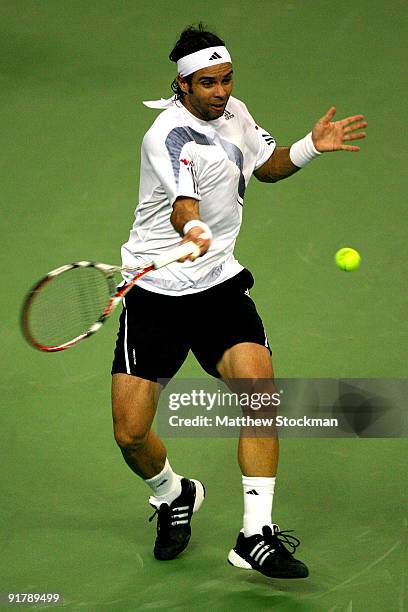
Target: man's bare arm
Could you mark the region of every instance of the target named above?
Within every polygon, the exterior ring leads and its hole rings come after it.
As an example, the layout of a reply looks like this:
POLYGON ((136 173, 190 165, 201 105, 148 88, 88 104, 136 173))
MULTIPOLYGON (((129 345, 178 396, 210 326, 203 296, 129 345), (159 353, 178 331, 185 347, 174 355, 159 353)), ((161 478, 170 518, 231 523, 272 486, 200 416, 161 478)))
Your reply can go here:
MULTIPOLYGON (((173 205, 173 211, 170 218, 172 224, 174 228, 183 238, 182 243, 189 241, 192 241, 200 247, 201 255, 203 255, 207 252, 212 238, 204 238, 205 234, 205 230, 199 226, 193 226, 185 235, 183 230, 187 222, 196 220, 201 221, 199 210, 199 201, 188 197, 178 197, 173 205)), ((185 259, 194 260, 194 256, 189 256, 180 260, 185 262, 185 259)))
POLYGON ((255 177, 262 182, 276 182, 290 176, 299 170, 299 168, 293 164, 289 156, 290 147, 276 147, 273 153, 263 165, 254 172, 255 177))

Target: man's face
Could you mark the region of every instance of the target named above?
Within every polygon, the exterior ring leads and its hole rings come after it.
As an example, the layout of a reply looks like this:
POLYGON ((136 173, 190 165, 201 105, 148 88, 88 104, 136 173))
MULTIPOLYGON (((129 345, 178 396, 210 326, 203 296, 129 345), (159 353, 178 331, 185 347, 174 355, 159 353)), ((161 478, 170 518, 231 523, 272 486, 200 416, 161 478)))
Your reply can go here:
POLYGON ((185 94, 183 98, 183 104, 192 114, 200 119, 207 121, 217 119, 223 115, 228 100, 231 94, 233 86, 232 76, 233 72, 231 63, 224 63, 201 69, 195 72, 192 77, 191 85, 182 77, 178 77, 179 86, 185 94))

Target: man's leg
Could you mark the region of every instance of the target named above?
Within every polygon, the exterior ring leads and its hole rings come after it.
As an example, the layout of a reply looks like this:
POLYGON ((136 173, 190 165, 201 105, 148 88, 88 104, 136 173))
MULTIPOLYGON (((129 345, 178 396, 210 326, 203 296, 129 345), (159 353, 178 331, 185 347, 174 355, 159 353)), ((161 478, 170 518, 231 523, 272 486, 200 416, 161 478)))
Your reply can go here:
POLYGON ((193 512, 198 510, 204 498, 204 487, 199 481, 183 478, 174 473, 166 457, 166 450, 160 438, 151 429, 156 410, 161 388, 159 384, 139 377, 121 373, 114 373, 112 379, 112 409, 115 438, 126 462, 133 472, 144 479, 153 492, 149 501, 158 511, 158 526, 154 552, 156 558, 160 560, 173 559, 185 549, 189 541, 191 533, 190 523, 193 512))
MULTIPOLYGON (((251 390, 273 394, 274 390, 273 382, 274 374, 270 354, 267 348, 253 343, 240 343, 227 350, 216 367, 224 380, 250 379, 254 381, 259 380, 260 384, 257 390, 255 381, 251 390)), ((279 454, 279 442, 277 437, 248 437, 246 429, 241 431, 238 449, 238 461, 243 475, 250 477, 276 477, 279 454)))
POLYGON ((164 466, 166 459, 166 450, 161 440, 151 429, 161 389, 161 384, 126 374, 117 373, 112 375, 112 413, 115 439, 127 464, 136 474, 144 479, 149 479, 160 473, 164 466))
MULTIPOLYGON (((299 578, 308 576, 307 567, 292 556, 299 542, 296 538, 286 535, 280 536, 279 528, 272 524, 272 506, 279 452, 279 440, 273 428, 269 436, 260 430, 257 438, 257 428, 242 427, 238 448, 238 459, 242 474, 244 494, 244 525, 234 549, 230 551, 228 559, 231 564, 244 569, 255 569, 270 577, 285 578, 299 578), (283 541, 289 546, 291 552, 285 548, 283 541)), ((239 379, 247 379, 241 388, 251 393, 266 393, 271 397, 276 391, 273 380, 274 376, 271 358, 267 348, 258 344, 246 342, 235 345, 226 351, 218 364, 217 368, 223 379, 233 387, 235 381, 239 386, 239 379)))

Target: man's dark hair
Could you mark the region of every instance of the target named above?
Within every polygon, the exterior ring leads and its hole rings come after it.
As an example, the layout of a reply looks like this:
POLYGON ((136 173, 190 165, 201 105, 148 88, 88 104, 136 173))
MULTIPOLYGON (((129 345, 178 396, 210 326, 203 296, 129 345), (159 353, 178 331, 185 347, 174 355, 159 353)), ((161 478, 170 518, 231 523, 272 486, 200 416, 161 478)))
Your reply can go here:
MULTIPOLYGON (((191 25, 184 29, 169 56, 170 61, 177 62, 180 58, 203 49, 214 46, 225 46, 225 42, 214 33, 207 30, 205 25, 201 22, 197 26, 191 25)), ((172 90, 176 93, 179 99, 183 97, 184 94, 180 88, 176 79, 175 78, 171 85, 172 90)), ((191 87, 192 75, 187 75, 186 80, 191 87)))

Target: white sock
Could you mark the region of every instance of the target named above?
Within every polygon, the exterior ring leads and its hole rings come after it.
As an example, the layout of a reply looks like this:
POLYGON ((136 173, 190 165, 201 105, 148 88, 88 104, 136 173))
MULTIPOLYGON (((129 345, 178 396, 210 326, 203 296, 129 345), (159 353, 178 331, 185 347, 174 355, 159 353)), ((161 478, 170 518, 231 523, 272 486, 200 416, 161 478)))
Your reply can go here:
POLYGON ((169 463, 167 457, 164 467, 160 473, 153 477, 145 480, 146 484, 153 490, 153 496, 150 497, 149 502, 153 505, 159 505, 162 503, 167 503, 169 504, 181 494, 181 476, 174 473, 169 463))
POLYGON ((242 476, 242 480, 244 497, 244 508, 243 527, 245 538, 258 533, 262 533, 262 526, 272 526, 272 504, 276 478, 274 477, 252 477, 242 476))

